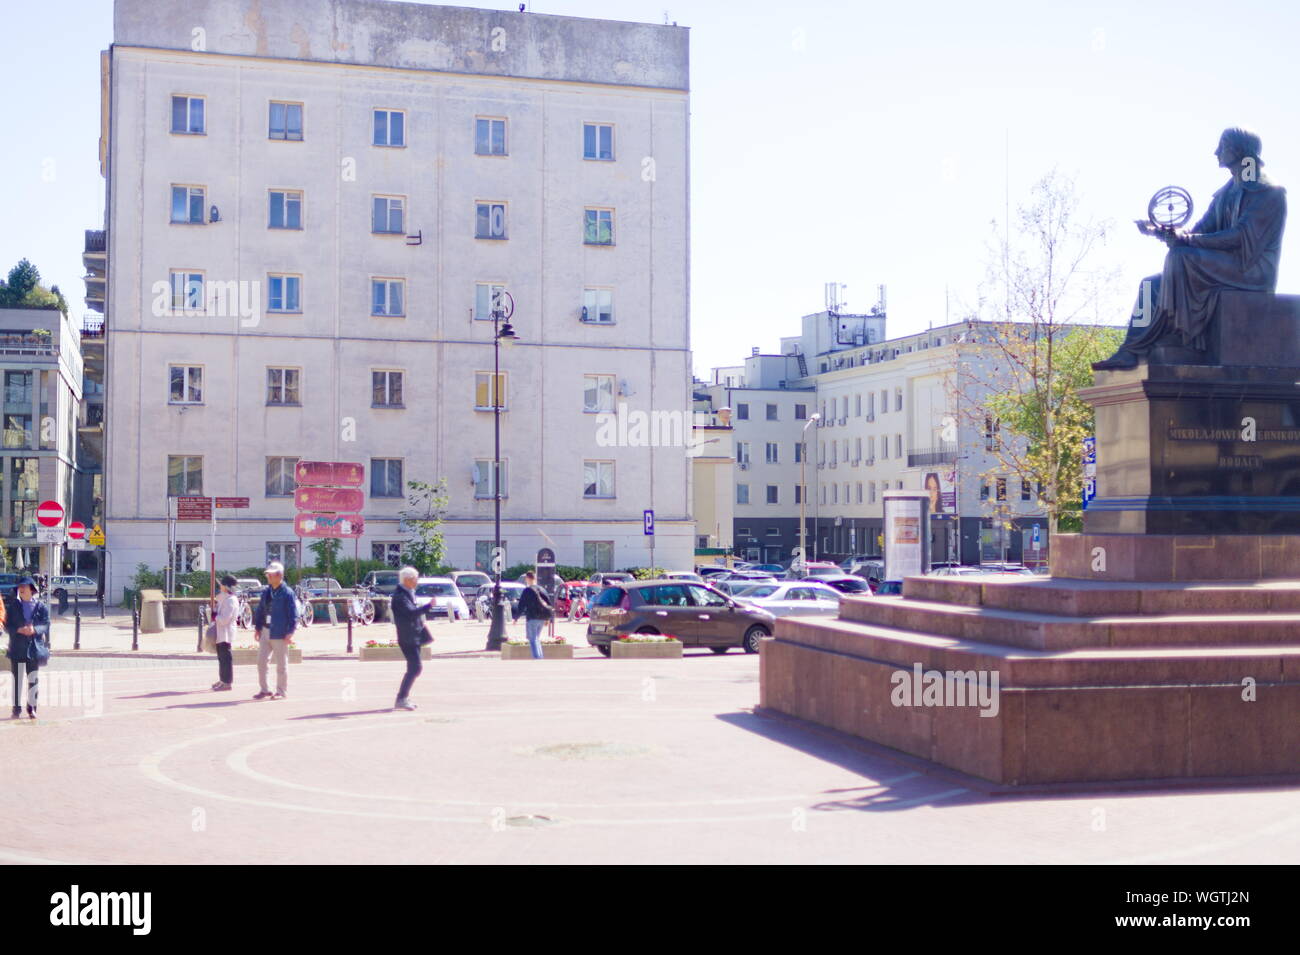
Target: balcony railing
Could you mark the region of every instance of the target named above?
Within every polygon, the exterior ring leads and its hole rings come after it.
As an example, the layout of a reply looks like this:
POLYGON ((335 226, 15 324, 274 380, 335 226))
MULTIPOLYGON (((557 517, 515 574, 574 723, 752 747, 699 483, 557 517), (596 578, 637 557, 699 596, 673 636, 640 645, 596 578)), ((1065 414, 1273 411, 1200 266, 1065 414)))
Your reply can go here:
POLYGON ((84 252, 89 253, 102 253, 106 252, 106 234, 104 230, 85 230, 85 241, 84 252))
POLYGON ((908 454, 908 467, 925 467, 956 463, 958 456, 958 448, 956 444, 951 444, 938 447, 918 450, 908 454))

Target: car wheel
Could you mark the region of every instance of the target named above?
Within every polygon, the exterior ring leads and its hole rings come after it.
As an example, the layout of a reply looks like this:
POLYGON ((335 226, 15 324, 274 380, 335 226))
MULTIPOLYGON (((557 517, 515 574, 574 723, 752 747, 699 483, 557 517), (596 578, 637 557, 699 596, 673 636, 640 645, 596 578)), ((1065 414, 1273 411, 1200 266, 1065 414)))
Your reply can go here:
POLYGON ((725 646, 719 647, 720 646, 715 646, 710 648, 713 653, 721 655, 727 653, 730 648, 725 646))
POLYGON ((750 628, 745 634, 743 641, 743 649, 748 653, 758 653, 760 641, 770 635, 766 628, 756 625, 750 628))
POLYGON ((611 654, 611 645, 607 643, 605 644, 599 644, 595 645, 597 650, 605 657, 609 657, 611 654))

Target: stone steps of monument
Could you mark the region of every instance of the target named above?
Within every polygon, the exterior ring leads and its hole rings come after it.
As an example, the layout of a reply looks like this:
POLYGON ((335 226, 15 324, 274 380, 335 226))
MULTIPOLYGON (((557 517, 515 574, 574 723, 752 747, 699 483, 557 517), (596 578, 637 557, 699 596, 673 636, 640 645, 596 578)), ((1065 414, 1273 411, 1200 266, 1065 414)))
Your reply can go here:
POLYGON ((1243 685, 1248 678, 1260 686, 1300 683, 1300 640, 1289 646, 1236 646, 1141 648, 1098 648, 1059 650, 1037 650, 899 629, 851 620, 816 618, 784 618, 778 622, 776 636, 781 640, 826 651, 832 659, 836 654, 864 658, 909 670, 920 664, 923 670, 970 671, 998 671, 1002 687, 1099 687, 1112 686, 1243 685))
POLYGON ((1080 617, 927 601, 908 598, 857 598, 842 601, 840 618, 906 631, 1030 649, 1049 650, 1091 648, 1196 647, 1300 644, 1300 613, 1245 613, 1123 615, 1080 617))
POLYGON ((908 577, 904 582, 904 596, 931 602, 1073 617, 1158 615, 1176 613, 1194 614, 1291 612, 1300 614, 1300 580, 1180 583, 1097 582, 1057 578, 990 575, 986 577, 908 577))

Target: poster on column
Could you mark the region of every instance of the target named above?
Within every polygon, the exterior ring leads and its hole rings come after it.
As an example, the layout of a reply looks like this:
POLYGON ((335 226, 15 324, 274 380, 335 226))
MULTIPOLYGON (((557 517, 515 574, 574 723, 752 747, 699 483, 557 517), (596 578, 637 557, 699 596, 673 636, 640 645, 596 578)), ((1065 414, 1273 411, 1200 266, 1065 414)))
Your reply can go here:
POLYGON ((886 578, 892 580, 923 574, 926 569, 926 556, 929 535, 925 497, 916 494, 895 496, 891 494, 884 498, 884 558, 886 578))

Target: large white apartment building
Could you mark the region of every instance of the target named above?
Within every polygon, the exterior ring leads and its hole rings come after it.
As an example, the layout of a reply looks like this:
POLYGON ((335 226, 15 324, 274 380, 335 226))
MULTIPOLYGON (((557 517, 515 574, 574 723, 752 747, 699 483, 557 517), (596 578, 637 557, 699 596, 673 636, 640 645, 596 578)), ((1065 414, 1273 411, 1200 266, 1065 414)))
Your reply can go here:
MULTIPOLYGON (((694 545, 688 456, 690 395, 688 272, 688 35, 685 28, 372 0, 279 0, 250 5, 210 0, 116 0, 114 45, 103 58, 107 210, 107 531, 115 593, 139 561, 159 568, 166 559, 168 495, 249 496, 252 507, 221 519, 217 564, 232 568, 296 558, 292 466, 297 459, 362 462, 367 476, 363 556, 396 560, 408 481, 448 482, 448 560, 459 566, 485 566, 493 540, 493 306, 511 299, 517 340, 501 354, 503 532, 507 564, 531 560, 540 546, 554 546, 559 562, 615 569, 649 562, 642 511, 656 511, 655 562, 688 567, 694 545), (682 442, 610 441, 599 417, 622 403, 627 411, 679 411, 687 423, 682 442)), ((172 559, 185 559, 208 535, 206 524, 182 525, 172 559)))

